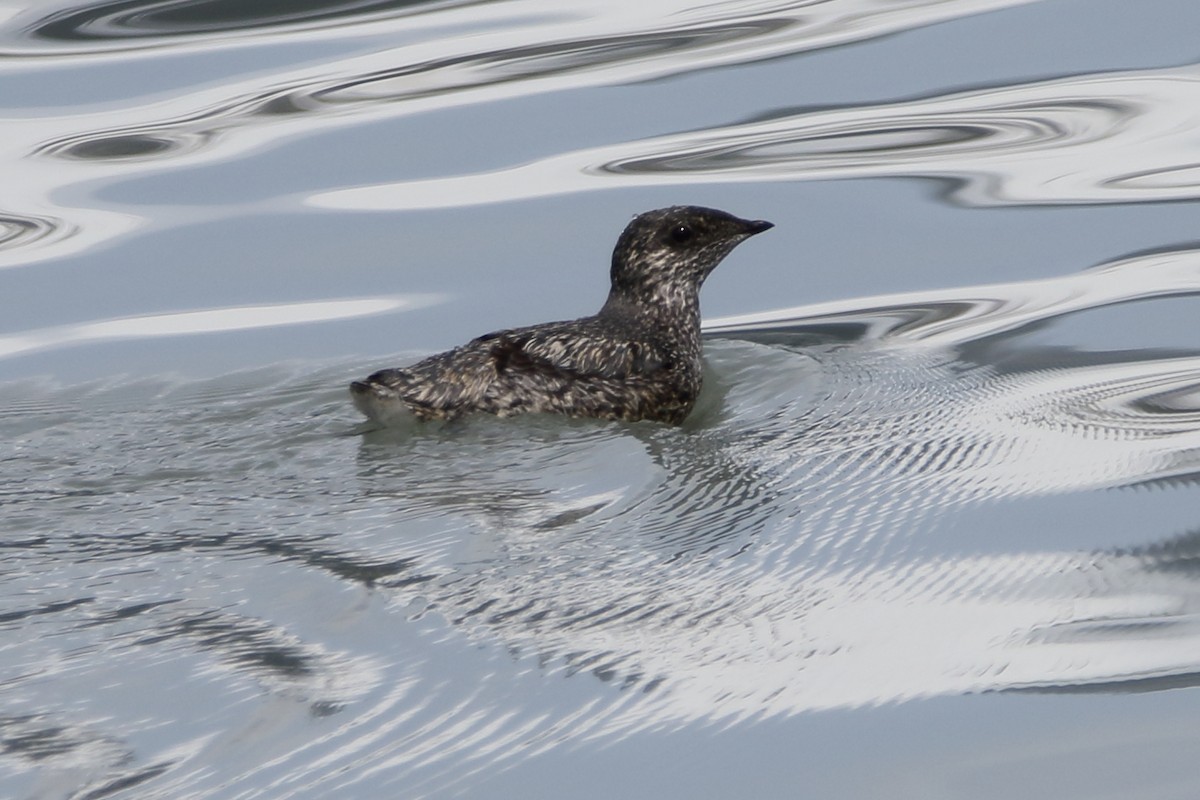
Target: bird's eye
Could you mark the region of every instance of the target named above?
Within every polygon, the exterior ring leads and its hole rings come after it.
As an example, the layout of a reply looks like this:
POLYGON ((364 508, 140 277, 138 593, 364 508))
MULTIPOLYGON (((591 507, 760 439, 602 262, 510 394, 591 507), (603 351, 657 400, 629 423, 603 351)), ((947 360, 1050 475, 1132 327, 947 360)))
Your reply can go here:
POLYGON ((670 237, 672 241, 678 244, 682 244, 691 240, 693 236, 693 230, 689 225, 680 225, 674 226, 670 232, 670 237))

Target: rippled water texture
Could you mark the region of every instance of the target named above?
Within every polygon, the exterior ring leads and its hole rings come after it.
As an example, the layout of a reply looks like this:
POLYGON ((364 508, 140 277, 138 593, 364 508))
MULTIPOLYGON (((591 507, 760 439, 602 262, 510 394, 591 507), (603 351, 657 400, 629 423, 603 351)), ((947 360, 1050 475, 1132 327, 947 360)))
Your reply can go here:
POLYGON ((1195 4, 994 0, 619 3, 146 0, 53 2, 0 8, 0 161, 0 465, 0 796, 19 798, 699 797, 1182 798, 1194 795, 1200 663, 1200 403, 1197 73, 1195 4), (706 286, 706 390, 682 428, 534 417, 370 430, 349 407, 348 380, 499 327, 592 312, 604 295, 608 250, 631 213, 674 202, 701 202, 778 224, 733 254, 706 286))

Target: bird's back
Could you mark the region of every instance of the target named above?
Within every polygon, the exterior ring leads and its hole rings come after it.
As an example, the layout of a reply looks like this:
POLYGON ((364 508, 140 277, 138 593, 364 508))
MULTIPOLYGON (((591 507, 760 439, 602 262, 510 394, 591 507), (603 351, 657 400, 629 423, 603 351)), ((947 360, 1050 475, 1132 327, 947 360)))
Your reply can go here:
POLYGON ((373 419, 401 404, 421 419, 449 419, 474 410, 503 416, 540 412, 607 419, 681 421, 690 410, 700 389, 699 347, 678 342, 647 327, 633 327, 598 316, 502 331, 481 336, 458 348, 430 357, 407 368, 382 370, 353 386, 360 409, 373 419))

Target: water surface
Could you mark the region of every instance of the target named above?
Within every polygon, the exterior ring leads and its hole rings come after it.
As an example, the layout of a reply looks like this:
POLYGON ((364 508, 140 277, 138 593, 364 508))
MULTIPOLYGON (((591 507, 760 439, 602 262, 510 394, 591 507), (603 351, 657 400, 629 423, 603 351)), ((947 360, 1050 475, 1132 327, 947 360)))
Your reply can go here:
POLYGON ((0 456, 0 564, 0 784, 11 797, 796 797, 1190 797, 1194 790, 1199 654, 1200 360, 1194 325, 1200 294, 1194 4, 990 0, 574 4, 508 2, 86 3, 76 1, 9 8, 0 18, 5 184, 0 189, 0 456), (492 329, 593 312, 605 293, 608 251, 633 212, 684 201, 776 221, 777 229, 737 249, 706 286, 706 389, 683 427, 529 418, 367 430, 347 402, 346 381, 492 329))

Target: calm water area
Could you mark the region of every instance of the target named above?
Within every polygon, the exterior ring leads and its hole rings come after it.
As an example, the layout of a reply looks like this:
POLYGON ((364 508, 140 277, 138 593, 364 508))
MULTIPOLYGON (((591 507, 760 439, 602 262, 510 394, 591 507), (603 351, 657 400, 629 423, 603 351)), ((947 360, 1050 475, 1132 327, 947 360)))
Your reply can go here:
POLYGON ((19 800, 171 798, 651 798, 1194 799, 1200 791, 1200 252, 1200 4, 1192 0, 882 0, 551 2, 540 0, 13 0, 0 5, 0 798, 19 800), (705 284, 705 394, 682 427, 531 417, 369 430, 348 402, 347 381, 453 346, 485 331, 593 313, 603 302, 615 237, 636 212, 687 202, 777 224, 737 249, 705 284))

